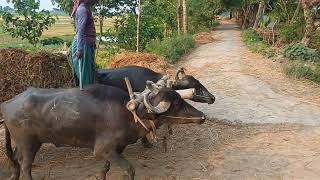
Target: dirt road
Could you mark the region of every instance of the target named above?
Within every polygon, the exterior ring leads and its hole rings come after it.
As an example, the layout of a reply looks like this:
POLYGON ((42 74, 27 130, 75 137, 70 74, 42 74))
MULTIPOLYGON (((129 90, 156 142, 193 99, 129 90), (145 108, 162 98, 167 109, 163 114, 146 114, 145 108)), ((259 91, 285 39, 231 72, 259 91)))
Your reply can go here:
POLYGON ((183 63, 183 66, 188 68, 205 84, 210 86, 210 90, 215 93, 217 97, 217 103, 213 106, 197 105, 202 109, 210 116, 220 119, 226 119, 232 121, 240 121, 246 123, 297 123, 311 125, 320 125, 320 94, 319 87, 310 88, 310 84, 286 78, 283 74, 278 63, 274 63, 268 59, 264 59, 260 56, 250 53, 241 40, 240 33, 235 24, 224 24, 214 33, 218 40, 217 42, 201 46, 189 55, 183 63))
MULTIPOLYGON (((213 119, 200 126, 193 126, 189 125, 174 127, 174 135, 169 138, 169 152, 163 154, 160 141, 151 149, 144 149, 139 143, 129 146, 124 153, 126 157, 135 167, 138 180, 193 180, 229 179, 233 180, 272 179, 305 179, 309 180, 319 179, 320 173, 320 118, 320 88, 308 82, 293 79, 289 79, 282 74, 279 64, 250 53, 241 41, 240 32, 235 25, 229 22, 225 22, 213 33, 216 40, 216 42, 200 46, 187 56, 180 66, 186 67, 188 71, 198 77, 217 96, 217 101, 213 106, 195 104, 213 119), (244 123, 232 123, 240 121, 244 123)), ((50 145, 45 145, 38 154, 33 169, 33 174, 36 180, 43 179, 73 179, 77 180, 82 179, 94 180, 103 163, 94 159, 89 151, 69 148, 56 148, 50 145)), ((0 179, 5 179, 9 173, 5 166, 5 156, 0 151, 0 179)), ((0 150, 3 150, 3 130, 0 130, 0 150)), ((113 169, 112 179, 118 175, 117 170, 113 169)), ((164 134, 160 128, 159 134, 164 134)))

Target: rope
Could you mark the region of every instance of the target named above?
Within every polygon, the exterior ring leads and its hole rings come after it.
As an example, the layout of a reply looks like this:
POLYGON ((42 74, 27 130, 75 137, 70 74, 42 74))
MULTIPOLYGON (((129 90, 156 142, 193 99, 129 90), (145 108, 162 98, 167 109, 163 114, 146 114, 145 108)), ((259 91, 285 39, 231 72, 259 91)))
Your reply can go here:
POLYGON ((3 125, 4 121, 4 119, 1 119, 0 122, 0 129, 3 125))
POLYGON ((183 117, 171 116, 161 115, 159 116, 173 119, 181 119, 194 120, 198 120, 203 118, 191 118, 183 117))
POLYGON ((150 131, 143 122, 138 116, 136 112, 136 104, 134 99, 134 95, 131 84, 128 78, 126 77, 125 76, 125 81, 128 91, 130 97, 130 101, 127 104, 127 108, 133 115, 135 122, 135 123, 139 122, 147 131, 150 131))

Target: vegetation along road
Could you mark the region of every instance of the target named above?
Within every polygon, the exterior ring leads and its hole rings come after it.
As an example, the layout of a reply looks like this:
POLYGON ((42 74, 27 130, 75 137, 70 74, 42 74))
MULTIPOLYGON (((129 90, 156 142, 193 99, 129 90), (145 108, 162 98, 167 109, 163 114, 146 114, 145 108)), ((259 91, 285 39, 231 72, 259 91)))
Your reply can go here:
MULTIPOLYGON (((131 146, 123 153, 136 169, 137 180, 154 179, 243 179, 318 179, 320 170, 320 123, 320 87, 309 82, 287 78, 282 72, 278 61, 273 62, 269 59, 265 59, 248 51, 241 39, 238 27, 230 21, 226 21, 213 33, 216 41, 196 48, 179 65, 187 68, 188 72, 193 74, 201 80, 217 97, 216 103, 212 105, 196 105, 213 119, 200 126, 184 126, 174 127, 174 131, 168 142, 169 149, 168 153, 164 153, 160 141, 156 143, 154 148, 148 149, 143 148, 140 143, 131 146)), ((96 179, 94 174, 98 175, 103 162, 97 161, 88 150, 67 148, 55 148, 50 145, 45 145, 39 152, 33 167, 33 172, 35 179, 96 179)), ((121 171, 117 169, 112 169, 111 179, 117 177, 121 171)), ((0 161, 1 168, 5 163, 5 157, 1 151, 0 161)), ((7 171, 0 170, 1 177, 9 176, 7 171)), ((162 129, 158 132, 160 137, 166 132, 162 129)), ((3 149, 4 143, 1 137, 1 149, 3 149)), ((4 133, 1 128, 0 136, 3 137, 4 133)))

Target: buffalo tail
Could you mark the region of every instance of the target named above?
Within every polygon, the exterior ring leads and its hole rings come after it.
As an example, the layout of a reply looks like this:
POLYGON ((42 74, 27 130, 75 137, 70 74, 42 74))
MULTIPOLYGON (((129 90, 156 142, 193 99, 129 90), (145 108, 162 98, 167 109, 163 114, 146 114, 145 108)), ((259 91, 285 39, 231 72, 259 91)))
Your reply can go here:
POLYGON ((15 162, 13 155, 14 157, 11 143, 11 136, 9 131, 5 123, 4 122, 5 134, 5 141, 6 141, 5 143, 6 151, 5 151, 7 156, 9 160, 12 165, 16 163, 15 162))

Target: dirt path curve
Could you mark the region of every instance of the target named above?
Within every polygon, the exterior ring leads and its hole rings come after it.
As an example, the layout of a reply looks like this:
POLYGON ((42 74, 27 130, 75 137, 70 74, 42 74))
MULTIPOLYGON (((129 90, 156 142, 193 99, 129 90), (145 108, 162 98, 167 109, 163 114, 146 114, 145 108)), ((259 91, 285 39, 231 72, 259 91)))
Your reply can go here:
MULTIPOLYGON (((226 23, 214 32, 217 42, 198 47, 182 62, 185 67, 207 85, 217 97, 217 103, 211 106, 196 104, 214 119, 200 126, 194 125, 174 126, 174 134, 169 138, 168 147, 169 153, 164 153, 160 141, 151 149, 144 149, 139 142, 130 146, 125 150, 124 155, 133 165, 136 170, 136 180, 303 180, 318 180, 320 176, 320 127, 311 125, 317 125, 319 120, 320 88, 309 83, 295 80, 289 79, 282 74, 279 64, 250 53, 244 46, 240 39, 240 31, 232 24, 226 23), (224 123, 223 118, 231 121, 254 122, 256 124, 224 123), (300 124, 261 124, 266 122, 279 123, 288 122, 300 124)), ((32 172, 35 180, 95 180, 104 162, 95 159, 90 151, 85 149, 63 148, 56 148, 51 145, 43 145, 34 162, 32 172)), ((8 179, 10 174, 7 168, 7 162, 4 152, 4 131, 0 128, 0 180, 8 179)), ((118 180, 119 171, 112 166, 110 174, 112 180, 118 180)), ((165 131, 161 129, 157 132, 160 137, 165 131)))
POLYGON ((296 123, 310 125, 320 125, 320 104, 318 99, 320 98, 320 89, 316 88, 312 89, 301 82, 285 78, 278 67, 273 69, 272 65, 261 64, 270 61, 249 52, 242 41, 240 35, 240 31, 235 24, 228 22, 223 22, 224 24, 217 29, 213 34, 219 41, 201 46, 185 58, 187 60, 183 62, 183 66, 192 71, 205 84, 217 95, 217 101, 213 106, 201 105, 196 105, 211 117, 233 121, 240 121, 246 123, 296 123), (316 98, 318 103, 313 103, 316 98), (311 92, 306 92, 308 88, 311 92), (311 96, 316 94, 318 97, 311 96), (261 72, 257 72, 259 68, 261 72))

